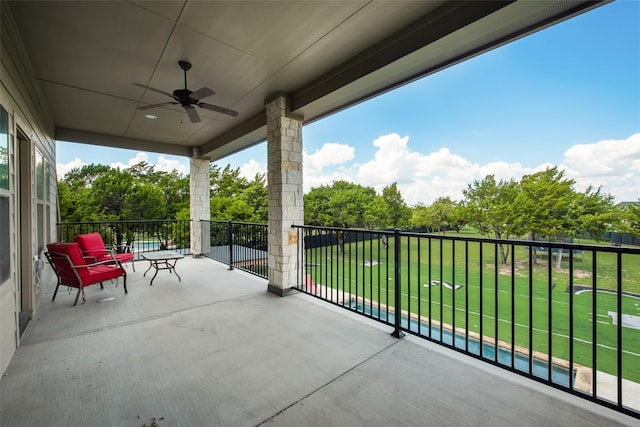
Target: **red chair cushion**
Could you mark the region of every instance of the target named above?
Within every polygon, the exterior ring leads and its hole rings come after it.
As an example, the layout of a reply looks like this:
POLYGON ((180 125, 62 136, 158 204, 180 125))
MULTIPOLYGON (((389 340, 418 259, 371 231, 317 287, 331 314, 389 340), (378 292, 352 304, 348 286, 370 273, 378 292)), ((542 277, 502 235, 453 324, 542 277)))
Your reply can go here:
POLYGON ((82 234, 75 236, 74 241, 79 245, 80 249, 85 255, 89 256, 94 257, 98 260, 110 254, 106 249, 104 242, 101 235, 97 231, 92 233, 82 234))
POLYGON ((92 284, 97 283, 116 278, 122 275, 122 269, 114 265, 100 265, 92 267, 86 269, 89 273, 87 277, 88 284, 92 284))
MULTIPOLYGON (((69 259, 58 257, 56 257, 51 260, 55 265, 60 277, 60 281, 64 283, 68 286, 80 287, 81 284, 73 269, 69 263, 69 259)), ((70 250, 69 246, 74 244, 77 250, 77 244, 73 243, 52 243, 47 245, 49 252, 61 253, 67 255, 71 258, 70 250)), ((81 256, 80 265, 85 264, 84 260, 81 256)), ((75 266, 75 263, 72 259, 71 261, 75 266)))
MULTIPOLYGON (((75 236, 74 240, 79 246, 85 257, 93 258, 92 262, 99 262, 113 259, 111 253, 107 251, 101 235, 97 232, 94 233, 82 234, 75 236)), ((131 253, 118 253, 113 255, 122 263, 132 261, 134 260, 134 255, 131 253)))

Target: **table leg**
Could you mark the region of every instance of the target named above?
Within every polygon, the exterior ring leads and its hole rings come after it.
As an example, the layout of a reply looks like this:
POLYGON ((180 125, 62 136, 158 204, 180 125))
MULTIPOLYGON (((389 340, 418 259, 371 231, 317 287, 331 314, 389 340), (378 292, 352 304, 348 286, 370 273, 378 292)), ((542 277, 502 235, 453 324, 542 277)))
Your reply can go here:
POLYGON ((152 268, 156 269, 152 278, 151 277, 150 285, 152 285, 154 280, 157 275, 159 270, 169 270, 170 274, 172 271, 178 278, 181 283, 181 277, 177 272, 175 267, 177 263, 178 259, 173 259, 173 263, 172 260, 163 259, 161 260, 150 260, 150 265, 143 275, 143 277, 147 275, 145 274, 152 268))
POLYGON ((143 277, 146 277, 146 273, 152 268, 153 264, 153 262, 152 261, 148 261, 150 262, 150 265, 148 269, 144 272, 143 277))
POLYGON ((155 272, 150 282, 150 286, 152 285, 153 281, 157 275, 159 270, 157 261, 150 264, 153 264, 148 268, 150 269, 152 265, 155 268, 155 272))
POLYGON ((174 259, 173 267, 172 265, 173 271, 178 278, 180 282, 181 281, 181 277, 178 274, 175 267, 177 263, 177 258, 175 261, 174 259))

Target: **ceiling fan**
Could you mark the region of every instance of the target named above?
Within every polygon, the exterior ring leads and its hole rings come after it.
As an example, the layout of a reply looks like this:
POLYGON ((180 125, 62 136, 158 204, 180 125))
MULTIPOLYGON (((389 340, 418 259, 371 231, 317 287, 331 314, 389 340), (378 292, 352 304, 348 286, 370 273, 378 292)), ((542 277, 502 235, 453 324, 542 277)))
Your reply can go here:
POLYGON ((177 89, 173 91, 173 94, 157 89, 137 83, 133 83, 134 85, 153 91, 166 95, 175 100, 162 103, 142 106, 137 108, 140 110, 145 110, 163 106, 180 104, 185 110, 192 123, 200 122, 200 118, 194 106, 217 112, 235 117, 238 116, 238 112, 230 109, 215 105, 202 102, 200 100, 216 93, 208 87, 203 87, 194 92, 190 91, 187 87, 187 71, 191 69, 192 65, 186 61, 179 61, 178 64, 184 72, 184 78, 185 84, 184 89, 177 89))

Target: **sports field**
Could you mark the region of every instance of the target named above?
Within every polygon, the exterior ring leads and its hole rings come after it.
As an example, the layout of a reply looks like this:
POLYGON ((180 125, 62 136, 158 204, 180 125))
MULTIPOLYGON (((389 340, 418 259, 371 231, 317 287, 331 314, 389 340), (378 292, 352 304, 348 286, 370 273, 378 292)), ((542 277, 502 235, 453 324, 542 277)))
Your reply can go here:
MULTIPOLYGON (((622 349, 621 362, 623 378, 640 383, 640 298, 634 295, 640 294, 640 255, 626 253, 620 257, 621 266, 618 270, 616 253, 597 252, 594 263, 593 252, 587 251, 574 255, 571 270, 568 254, 557 269, 554 256, 550 267, 547 254, 541 255, 531 264, 527 246, 508 247, 515 252, 506 265, 500 264, 498 246, 492 243, 479 243, 404 236, 400 238, 400 281, 402 310, 426 320, 468 330, 472 334, 514 345, 525 352, 529 349, 547 355, 567 361, 570 357, 570 336, 573 336, 573 363, 592 368, 595 362, 597 370, 618 375, 618 349, 622 349), (618 302, 616 290, 619 285, 622 291, 622 326, 618 328, 618 302), (592 292, 594 282, 598 292, 592 292), (574 292, 569 292, 570 283, 574 292)), ((344 254, 338 245, 313 248, 305 251, 306 272, 314 282, 360 298, 392 306, 395 299, 395 241, 390 238, 386 248, 380 238, 344 244, 344 254)))

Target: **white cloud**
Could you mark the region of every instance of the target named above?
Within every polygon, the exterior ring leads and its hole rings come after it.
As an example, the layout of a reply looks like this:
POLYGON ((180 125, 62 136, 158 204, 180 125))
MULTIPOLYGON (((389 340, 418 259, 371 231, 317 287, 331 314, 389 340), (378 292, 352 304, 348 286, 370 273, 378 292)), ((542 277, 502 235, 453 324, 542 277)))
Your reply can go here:
MULTIPOLYGON (((556 164, 551 162, 529 167, 517 162, 511 163, 498 161, 481 164, 475 163, 445 148, 424 154, 410 149, 409 137, 394 133, 378 137, 372 144, 376 149, 372 159, 355 159, 355 148, 345 144, 327 143, 311 155, 303 151, 304 192, 321 185, 328 185, 337 180, 345 180, 372 187, 381 192, 384 187, 396 182, 406 202, 410 205, 432 203, 437 197, 448 196, 455 200, 460 200, 464 189, 474 180, 492 174, 498 179, 519 179, 524 175, 534 173, 556 164)), ((621 140, 604 140, 589 144, 574 145, 565 151, 564 158, 557 166, 565 171, 567 177, 576 180, 576 190, 582 191, 588 186, 601 186, 605 192, 613 194, 617 202, 638 200, 640 196, 640 132, 621 140)), ((240 166, 241 175, 252 180, 256 173, 266 173, 266 167, 253 159, 240 166)), ((155 166, 157 170, 171 171, 175 169, 182 173, 188 173, 180 162, 160 156, 155 166)), ((72 162, 56 165, 59 179, 73 168, 88 164, 76 157, 72 162)), ((141 152, 125 163, 112 163, 111 167, 127 168, 150 158, 146 153, 141 152)), ((421 141, 420 146, 427 146, 426 141, 421 141)))
POLYGON ((457 200, 461 199, 463 190, 469 182, 478 177, 480 166, 460 156, 450 152, 448 148, 441 148, 437 151, 428 154, 424 154, 411 150, 408 146, 409 136, 402 137, 394 133, 379 137, 372 144, 378 148, 373 159, 359 166, 357 173, 357 182, 363 185, 374 187, 379 193, 386 186, 396 182, 406 202, 410 205, 421 203, 428 204, 442 196, 447 196, 457 200))
MULTIPOLYGON (((175 170, 181 175, 185 175, 189 173, 186 166, 180 160, 170 159, 160 155, 157 160, 153 165, 155 170, 158 171, 171 172, 175 170)), ((138 152, 134 157, 127 160, 126 164, 121 162, 114 162, 109 165, 111 168, 126 169, 131 167, 141 162, 145 162, 149 164, 149 155, 144 152, 138 152)), ((75 159, 65 164, 59 163, 56 165, 57 177, 61 180, 72 168, 79 168, 90 164, 78 158, 73 158, 75 159)), ((97 160, 95 163, 100 164, 97 160)))
POLYGON ((113 168, 122 169, 126 169, 137 164, 141 162, 148 162, 148 158, 149 158, 148 154, 144 152, 138 152, 135 157, 128 160, 126 165, 121 162, 115 162, 110 164, 110 167, 113 168))
POLYGON ((244 177, 249 180, 253 180, 258 173, 262 174, 266 174, 266 169, 257 161, 252 159, 240 166, 240 175, 244 177))
POLYGON ((303 165, 303 190, 306 194, 308 192, 313 188, 323 185, 330 185, 335 181, 343 180, 351 182, 354 182, 352 169, 342 167, 329 173, 320 174, 321 171, 316 171, 316 173, 307 172, 306 165, 303 165))
POLYGON ((590 185, 597 187, 602 186, 603 191, 612 194, 617 202, 626 201, 636 201, 640 196, 640 132, 622 140, 604 140, 589 144, 577 144, 565 151, 563 160, 559 167, 565 170, 567 177, 575 179, 577 190, 582 191, 590 185))
POLYGON ((80 168, 88 164, 77 158, 73 158, 75 159, 67 163, 57 163, 56 166, 57 179, 60 180, 71 170, 75 168, 80 168))
POLYGON ((159 156, 155 168, 156 171, 172 172, 175 170, 181 175, 186 175, 188 172, 185 165, 178 160, 168 159, 162 156, 159 156))
POLYGON ((341 164, 353 160, 355 156, 355 148, 346 144, 330 143, 325 143, 321 148, 312 154, 303 151, 303 163, 305 176, 306 174, 312 175, 318 173, 327 167, 341 164))
MULTIPOLYGON (((474 179, 481 179, 490 174, 501 180, 519 180, 525 175, 541 171, 556 164, 549 161, 529 168, 518 162, 510 163, 497 161, 484 164, 475 163, 444 148, 424 155, 409 148, 409 137, 392 134, 380 136, 372 143, 377 149, 373 158, 360 164, 350 162, 351 156, 340 157, 338 149, 332 157, 331 144, 325 144, 321 150, 315 153, 310 164, 306 163, 310 157, 305 157, 304 170, 304 189, 307 193, 311 188, 342 179, 373 187, 379 192, 386 186, 396 182, 406 202, 410 205, 432 203, 437 197, 448 196, 455 200, 462 200, 462 192, 474 179), (340 162, 341 168, 329 167, 340 162)), ((640 198, 640 133, 623 140, 610 140, 572 146, 566 151, 564 159, 558 166, 566 171, 566 177, 576 179, 576 190, 583 191, 589 185, 602 186, 604 191, 613 194, 617 201, 632 201, 640 198)))
POLYGON ((637 174, 640 163, 640 133, 637 133, 624 140, 605 140, 590 144, 580 144, 570 147, 564 154, 564 159, 563 163, 570 169, 579 171, 580 175, 595 177, 596 176, 607 176, 611 174, 618 174, 619 170, 635 171, 637 174))
POLYGON ((189 173, 186 166, 178 160, 173 159, 169 159, 161 155, 157 159, 156 163, 150 163, 149 156, 146 152, 138 152, 134 157, 129 159, 126 164, 119 162, 111 163, 110 168, 127 169, 140 163, 145 162, 153 166, 155 171, 166 172, 173 172, 175 169, 180 175, 185 175, 189 173))

